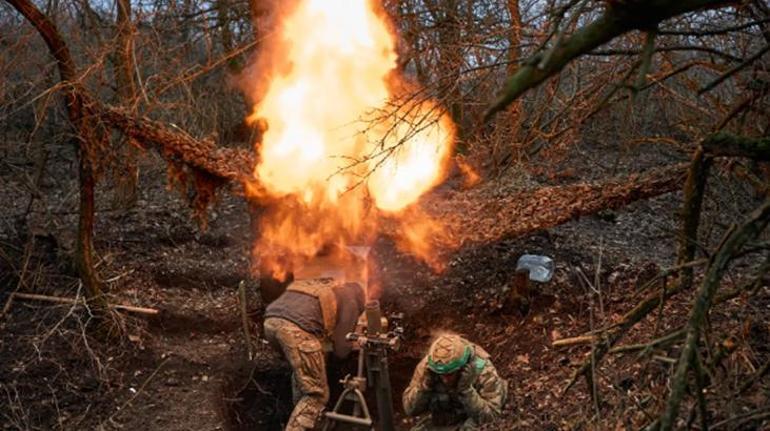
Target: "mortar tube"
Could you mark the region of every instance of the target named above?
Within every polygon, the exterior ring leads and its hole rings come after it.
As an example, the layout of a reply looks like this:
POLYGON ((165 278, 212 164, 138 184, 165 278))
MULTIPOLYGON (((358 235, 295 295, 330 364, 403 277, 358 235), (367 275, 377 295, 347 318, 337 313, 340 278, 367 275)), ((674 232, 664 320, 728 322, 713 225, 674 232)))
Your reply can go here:
POLYGON ((380 309, 380 305, 378 300, 370 300, 365 306, 365 310, 367 321, 367 333, 370 335, 374 334, 378 334, 382 332, 382 319, 381 321, 382 314, 380 309))

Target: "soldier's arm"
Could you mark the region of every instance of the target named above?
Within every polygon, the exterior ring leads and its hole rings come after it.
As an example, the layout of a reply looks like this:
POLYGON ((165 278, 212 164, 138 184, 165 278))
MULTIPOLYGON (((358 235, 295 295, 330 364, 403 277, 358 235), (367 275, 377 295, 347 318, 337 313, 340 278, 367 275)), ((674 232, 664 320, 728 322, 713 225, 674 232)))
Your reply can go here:
POLYGON ((491 421, 499 416, 502 412, 503 405, 507 396, 507 386, 506 381, 499 377, 494 367, 491 363, 487 362, 472 386, 462 393, 462 398, 466 408, 466 413, 479 424, 491 421))
POLYGON ((423 358, 416 368, 411 381, 409 385, 403 394, 402 399, 404 411, 409 416, 416 416, 426 411, 431 397, 431 392, 426 358, 423 358))
POLYGON ((353 307, 340 307, 337 323, 332 335, 332 340, 334 354, 337 358, 342 359, 346 358, 351 353, 353 346, 351 342, 346 339, 347 334, 354 331, 357 320, 360 312, 353 307))

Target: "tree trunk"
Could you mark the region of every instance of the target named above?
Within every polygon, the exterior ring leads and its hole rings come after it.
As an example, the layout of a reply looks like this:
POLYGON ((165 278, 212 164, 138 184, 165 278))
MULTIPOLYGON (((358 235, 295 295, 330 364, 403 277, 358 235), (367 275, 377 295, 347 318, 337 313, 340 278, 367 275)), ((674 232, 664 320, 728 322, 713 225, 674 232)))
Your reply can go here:
POLYGON ((460 46, 461 32, 458 14, 459 4, 458 0, 450 0, 440 2, 432 1, 426 2, 432 17, 436 23, 438 34, 438 44, 439 56, 437 68, 438 72, 438 82, 444 97, 444 104, 448 107, 451 116, 457 127, 458 150, 462 151, 464 134, 462 104, 462 95, 459 80, 459 75, 463 62, 463 54, 460 46))
MULTIPOLYGON (((508 64, 507 69, 509 76, 513 75, 519 67, 522 26, 519 5, 519 0, 508 0, 508 9, 511 21, 511 30, 509 34, 509 41, 508 64)), ((518 99, 509 106, 511 134, 515 145, 517 144, 516 139, 521 123, 521 100, 518 99)))
MULTIPOLYGON (((119 103, 131 112, 135 112, 136 100, 136 85, 132 71, 134 62, 133 51, 133 27, 131 19, 131 5, 130 0, 116 0, 116 13, 116 49, 114 55, 114 76, 119 103)), ((137 162, 138 154, 134 141, 125 146, 122 138, 120 139, 116 151, 123 156, 121 169, 116 180, 116 188, 115 203, 120 207, 126 209, 135 206, 138 198, 138 182, 139 170, 137 162)), ((128 136, 129 141, 134 140, 128 136)))
POLYGON ((93 262, 93 238, 95 201, 94 196, 95 179, 93 169, 85 150, 81 146, 80 150, 79 177, 80 190, 79 197, 79 212, 78 235, 76 258, 76 264, 82 283, 87 289, 90 302, 106 306, 106 300, 102 295, 100 283, 93 262))
POLYGON ((81 280, 86 289, 88 302, 99 310, 107 310, 107 304, 101 290, 92 259, 92 248, 94 209, 94 188, 95 180, 91 158, 98 143, 94 117, 89 113, 79 89, 75 67, 68 48, 52 21, 40 12, 38 8, 28 0, 6 0, 33 25, 44 40, 57 63, 61 79, 65 84, 65 100, 68 116, 76 130, 79 141, 78 149, 79 157, 80 201, 79 225, 76 262, 81 280))

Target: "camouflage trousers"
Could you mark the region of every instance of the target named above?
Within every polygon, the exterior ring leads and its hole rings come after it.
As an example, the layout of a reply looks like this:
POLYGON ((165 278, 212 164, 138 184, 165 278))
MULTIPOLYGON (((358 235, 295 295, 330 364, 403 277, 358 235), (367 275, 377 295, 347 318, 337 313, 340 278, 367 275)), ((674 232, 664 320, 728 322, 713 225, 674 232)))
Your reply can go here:
POLYGON ((286 426, 285 431, 299 431, 313 429, 318 418, 329 399, 329 390, 326 377, 325 360, 321 342, 317 337, 305 331, 290 321, 278 318, 267 318, 264 322, 264 333, 267 340, 282 351, 292 369, 292 383, 294 408, 286 426))

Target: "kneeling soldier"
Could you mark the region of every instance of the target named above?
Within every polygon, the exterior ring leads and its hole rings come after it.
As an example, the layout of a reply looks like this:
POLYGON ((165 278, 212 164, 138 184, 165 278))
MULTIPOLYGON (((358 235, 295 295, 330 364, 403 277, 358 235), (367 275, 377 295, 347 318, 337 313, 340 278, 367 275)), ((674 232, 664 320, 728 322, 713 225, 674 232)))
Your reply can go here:
POLYGON ((359 283, 339 283, 330 278, 315 278, 294 281, 278 299, 268 305, 265 312, 264 333, 267 340, 281 349, 292 369, 292 386, 295 406, 285 429, 293 431, 312 429, 329 398, 329 391, 326 375, 324 346, 330 346, 338 358, 345 358, 353 347, 345 338, 347 333, 353 331, 359 316, 364 310, 365 292, 359 283))
POLYGON ((416 368, 410 384, 403 395, 404 410, 407 415, 414 416, 429 413, 428 417, 423 418, 412 430, 463 430, 474 429, 479 425, 492 420, 500 415, 507 396, 507 382, 500 377, 489 359, 489 354, 480 347, 456 335, 441 335, 431 345, 427 356, 423 358, 416 368))

